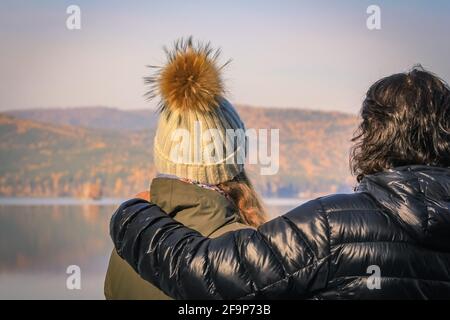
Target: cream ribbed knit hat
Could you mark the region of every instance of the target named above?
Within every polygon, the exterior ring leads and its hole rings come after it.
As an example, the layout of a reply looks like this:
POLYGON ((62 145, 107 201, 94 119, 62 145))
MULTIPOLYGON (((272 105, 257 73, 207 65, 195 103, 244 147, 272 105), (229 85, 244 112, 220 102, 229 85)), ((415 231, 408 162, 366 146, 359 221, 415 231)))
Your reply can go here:
POLYGON ((204 45, 200 44, 194 45, 191 39, 177 41, 173 50, 166 50, 168 63, 161 67, 153 67, 158 69, 155 76, 145 78, 146 82, 150 85, 149 98, 160 96, 160 116, 154 141, 154 162, 159 173, 168 174, 208 184, 218 184, 232 179, 242 171, 245 154, 245 128, 243 123, 232 105, 223 97, 224 93, 223 83, 219 72, 226 64, 218 66, 219 51, 210 49, 209 44, 204 45))

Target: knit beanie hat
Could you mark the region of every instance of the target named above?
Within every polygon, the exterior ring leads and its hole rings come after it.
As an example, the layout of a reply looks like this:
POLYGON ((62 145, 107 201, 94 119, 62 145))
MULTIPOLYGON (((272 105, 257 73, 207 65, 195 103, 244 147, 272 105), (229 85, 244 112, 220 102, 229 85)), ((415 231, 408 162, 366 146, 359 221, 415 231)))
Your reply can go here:
POLYGON ((243 170, 245 154, 245 127, 234 108, 224 97, 224 87, 220 72, 229 61, 222 65, 218 65, 220 50, 213 50, 209 43, 204 45, 200 43, 193 44, 192 38, 176 41, 173 50, 165 49, 167 60, 166 64, 160 67, 150 66, 157 69, 156 75, 145 78, 146 83, 150 85, 149 98, 160 97, 159 107, 160 115, 154 140, 154 161, 157 171, 162 174, 168 174, 202 183, 214 185, 231 180, 243 170))

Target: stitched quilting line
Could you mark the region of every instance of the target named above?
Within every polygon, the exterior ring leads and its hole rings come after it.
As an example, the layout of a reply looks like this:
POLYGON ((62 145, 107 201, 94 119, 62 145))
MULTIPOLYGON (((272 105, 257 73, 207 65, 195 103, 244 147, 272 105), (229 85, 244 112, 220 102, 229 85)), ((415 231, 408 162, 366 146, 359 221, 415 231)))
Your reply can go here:
POLYGON ((312 254, 308 255, 314 259, 317 259, 315 252, 314 252, 309 243, 304 236, 300 230, 295 224, 295 223, 291 221, 291 220, 284 216, 280 217, 293 229, 295 234, 299 236, 302 241, 310 252, 312 254))
POLYGON ((282 261, 274 251, 269 243, 263 234, 259 232, 255 233, 260 236, 260 237, 263 241, 271 253, 276 259, 278 263, 281 267, 283 271, 283 276, 284 278, 287 274, 287 270, 286 270, 284 265, 282 262, 282 261))
MULTIPOLYGON (((288 274, 283 278, 260 289, 259 292, 261 292, 275 286, 281 282, 286 281, 287 278, 291 278, 302 272, 306 269, 314 266, 319 264, 326 259, 329 259, 329 255, 317 260, 316 260, 310 264, 307 265, 301 268, 290 274, 288 274)), ((258 293, 254 292, 247 295, 236 298, 237 299, 241 299, 252 296, 257 294, 258 293)))
POLYGON ((210 250, 209 249, 209 244, 212 242, 208 242, 205 249, 205 262, 204 264, 206 268, 205 273, 205 279, 210 279, 210 281, 209 282, 212 287, 213 292, 216 292, 220 299, 223 299, 222 295, 220 293, 217 289, 216 285, 215 284, 213 280, 212 282, 212 276, 210 276, 212 272, 212 266, 210 262, 209 255, 210 250))
POLYGON ((422 186, 420 182, 420 179, 416 172, 412 172, 413 175, 417 180, 418 185, 421 192, 419 194, 422 198, 423 203, 426 209, 426 218, 422 226, 423 230, 423 231, 426 235, 428 233, 430 218, 430 212, 429 207, 430 207, 425 200, 426 198, 426 197, 422 189, 422 186))
MULTIPOLYGON (((242 260, 242 256, 241 251, 238 246, 236 239, 236 233, 233 233, 233 240, 234 248, 235 252, 238 252, 239 256, 237 256, 241 259, 237 259, 242 263, 244 271, 246 278, 250 280, 250 285, 252 290, 258 291, 258 289, 255 282, 253 280, 248 270, 249 269, 245 261, 247 260, 243 259, 242 260)), ((256 232, 256 231, 249 237, 247 238, 249 238, 253 236, 256 232)))
MULTIPOLYGON (((321 212, 324 217, 325 217, 326 231, 328 243, 328 257, 331 257, 332 254, 331 249, 331 225, 329 221, 329 217, 327 211, 326 211, 322 202, 320 198, 318 200, 320 207, 321 212)), ((330 258, 327 262, 328 263, 327 272, 327 278, 326 282, 325 287, 327 286, 331 278, 331 264, 332 262, 330 258)))

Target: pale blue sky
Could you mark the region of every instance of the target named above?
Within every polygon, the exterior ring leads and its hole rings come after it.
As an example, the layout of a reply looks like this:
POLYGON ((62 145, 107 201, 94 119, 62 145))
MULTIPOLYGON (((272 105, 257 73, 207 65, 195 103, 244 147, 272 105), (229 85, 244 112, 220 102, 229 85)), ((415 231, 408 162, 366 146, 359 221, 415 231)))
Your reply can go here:
POLYGON ((142 96, 145 91, 142 79, 148 71, 145 65, 163 63, 164 56, 161 48, 182 36, 192 35, 199 40, 210 40, 214 45, 222 48, 224 60, 232 57, 233 62, 226 70, 225 75, 230 101, 257 106, 291 107, 356 112, 369 85, 382 76, 405 70, 418 62, 450 82, 450 1, 367 1, 363 0, 335 1, 169 1, 100 1, 84 0, 62 1, 42 1, 3 0, 0 4, 0 110, 23 108, 104 105, 128 109, 151 108, 154 104, 145 101, 142 96), (82 14, 82 30, 70 31, 65 28, 66 9, 69 4, 79 4, 82 14), (381 6, 382 30, 370 31, 366 28, 366 9, 371 3, 381 6))

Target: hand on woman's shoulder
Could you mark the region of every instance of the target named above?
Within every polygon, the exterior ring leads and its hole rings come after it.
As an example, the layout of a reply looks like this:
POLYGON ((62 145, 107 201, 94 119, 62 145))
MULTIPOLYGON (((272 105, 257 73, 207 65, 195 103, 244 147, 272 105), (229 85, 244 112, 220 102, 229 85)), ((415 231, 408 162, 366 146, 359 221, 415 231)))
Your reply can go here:
POLYGON ((150 193, 147 189, 147 191, 144 191, 140 192, 133 197, 136 198, 137 198, 145 200, 150 202, 150 193))

